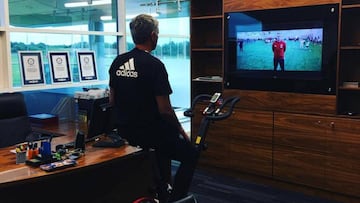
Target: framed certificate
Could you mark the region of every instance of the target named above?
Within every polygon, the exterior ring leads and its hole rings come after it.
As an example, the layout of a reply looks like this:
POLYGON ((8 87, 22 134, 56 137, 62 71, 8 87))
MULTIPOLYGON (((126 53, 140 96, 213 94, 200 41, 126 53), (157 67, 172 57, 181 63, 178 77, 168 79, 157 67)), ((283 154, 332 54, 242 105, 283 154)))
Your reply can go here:
POLYGON ((77 58, 79 66, 80 80, 81 81, 89 81, 96 80, 98 79, 97 74, 96 64, 95 59, 95 52, 93 51, 78 51, 77 54, 77 58))
POLYGON ((21 73, 22 84, 25 86, 28 85, 40 85, 45 84, 44 71, 42 57, 42 52, 40 51, 19 51, 18 53, 19 57, 21 73))
POLYGON ((58 84, 69 83, 72 81, 69 56, 69 53, 65 51, 64 52, 58 51, 49 51, 48 53, 50 66, 52 81, 53 83, 58 84))

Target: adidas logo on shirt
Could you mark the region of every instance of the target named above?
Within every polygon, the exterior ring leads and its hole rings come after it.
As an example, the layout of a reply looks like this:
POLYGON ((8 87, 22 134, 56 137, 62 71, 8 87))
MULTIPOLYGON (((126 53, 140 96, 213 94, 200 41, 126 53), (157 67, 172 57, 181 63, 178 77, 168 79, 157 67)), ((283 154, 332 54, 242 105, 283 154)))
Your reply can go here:
POLYGON ((139 72, 135 71, 134 60, 134 58, 130 58, 129 60, 119 67, 117 71, 116 70, 116 75, 120 77, 127 77, 136 78, 138 77, 138 73, 139 72))

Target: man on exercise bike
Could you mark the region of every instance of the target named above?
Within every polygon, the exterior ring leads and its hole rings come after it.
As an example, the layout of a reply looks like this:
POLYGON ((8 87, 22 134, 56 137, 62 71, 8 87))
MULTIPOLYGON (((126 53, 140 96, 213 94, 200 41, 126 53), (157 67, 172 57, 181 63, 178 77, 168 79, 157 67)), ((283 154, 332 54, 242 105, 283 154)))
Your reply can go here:
POLYGON ((130 29, 135 48, 128 52, 120 55, 115 58, 109 70, 110 102, 116 109, 118 120, 117 125, 119 134, 126 139, 132 145, 141 147, 145 149, 151 148, 155 150, 156 159, 160 175, 160 180, 159 184, 164 186, 172 182, 171 171, 171 160, 178 160, 180 164, 173 182, 173 191, 169 199, 166 195, 159 194, 159 202, 175 201, 186 196, 192 179, 192 172, 196 165, 195 148, 191 145, 190 140, 178 120, 170 102, 169 96, 172 92, 165 66, 159 59, 151 55, 151 51, 156 49, 159 31, 158 26, 158 21, 150 15, 141 14, 134 18, 130 23, 130 29))

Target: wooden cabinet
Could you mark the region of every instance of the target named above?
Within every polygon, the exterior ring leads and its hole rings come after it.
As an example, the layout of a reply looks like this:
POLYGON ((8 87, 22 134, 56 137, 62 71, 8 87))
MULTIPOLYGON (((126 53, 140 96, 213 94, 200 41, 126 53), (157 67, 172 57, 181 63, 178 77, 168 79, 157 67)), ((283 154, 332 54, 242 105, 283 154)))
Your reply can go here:
POLYGON ((320 187, 324 187, 325 183, 325 172, 326 150, 326 128, 328 128, 327 123, 324 118, 319 116, 297 115, 292 114, 275 112, 274 117, 274 163, 273 167, 274 173, 274 178, 291 182, 298 183, 310 186, 320 187))
POLYGON ((221 121, 217 121, 211 124, 209 128, 207 139, 208 148, 202 155, 200 162, 202 166, 214 167, 222 169, 230 169, 234 171, 260 175, 270 177, 272 176, 272 129, 273 117, 272 112, 260 111, 251 111, 235 109, 233 114, 228 119, 221 121))
POLYGON ((191 80, 192 78, 191 90, 192 98, 199 94, 211 94, 222 91, 223 75, 223 23, 222 0, 215 0, 210 3, 206 0, 191 1, 191 59, 191 80))
POLYGON ((360 113, 360 107, 358 104, 360 101, 360 89, 358 83, 360 83, 360 26, 359 28, 360 20, 360 0, 342 0, 340 24, 341 25, 340 36, 339 63, 339 69, 338 80, 339 84, 338 93, 338 114, 346 114, 351 113, 356 114, 360 113), (348 82, 355 82, 355 84, 349 85, 348 82))
POLYGON ((226 134, 229 138, 230 143, 228 144, 229 152, 230 168, 237 171, 253 174, 270 177, 272 176, 272 139, 273 117, 273 113, 264 111, 252 111, 236 109, 234 114, 230 118, 219 123, 220 129, 227 129, 226 134))
MULTIPOLYGON (((338 194, 347 195, 346 198, 360 199, 360 86, 344 86, 344 82, 360 82, 360 0, 316 0, 288 1, 284 0, 276 1, 261 0, 257 1, 216 0, 210 5, 207 0, 191 1, 191 59, 192 97, 202 93, 212 94, 216 91, 222 91, 224 96, 239 96, 240 100, 234 113, 228 120, 213 122, 210 126, 207 139, 208 149, 202 155, 200 161, 200 167, 221 169, 230 174, 249 174, 268 177, 272 180, 290 183, 323 192, 328 191, 331 198, 338 194), (339 18, 339 43, 337 59, 337 88, 336 95, 325 95, 262 91, 223 89, 223 80, 210 80, 206 76, 223 76, 224 57, 223 48, 224 29, 223 18, 224 12, 268 9, 327 4, 337 3, 341 6, 339 18), (347 113, 354 113, 350 117, 347 113)), ((192 133, 196 133, 200 123, 201 115, 192 120, 192 133)))
POLYGON ((356 119, 340 118, 331 118, 331 128, 326 131, 327 139, 327 156, 325 169, 326 183, 325 188, 329 190, 355 196, 360 197, 360 134, 359 136, 360 128, 360 120, 356 119))
POLYGON ((360 197, 360 136, 357 135, 360 130, 360 120, 354 119, 323 116, 313 116, 298 114, 280 113, 276 112, 274 115, 274 163, 273 168, 274 174, 274 178, 287 181, 298 184, 302 184, 344 194, 360 197))
MULTIPOLYGON (((205 143, 206 143, 207 149, 202 152, 199 162, 200 167, 210 168, 215 170, 222 169, 224 170, 229 169, 230 165, 229 166, 230 161, 229 159, 230 155, 229 146, 230 142, 228 134, 224 134, 224 129, 222 128, 221 121, 217 121, 215 122, 211 122, 207 131, 205 143)), ((199 132, 201 124, 203 118, 202 111, 208 106, 204 104, 201 104, 197 106, 194 112, 194 116, 191 120, 191 135, 192 139, 195 139, 199 132)))

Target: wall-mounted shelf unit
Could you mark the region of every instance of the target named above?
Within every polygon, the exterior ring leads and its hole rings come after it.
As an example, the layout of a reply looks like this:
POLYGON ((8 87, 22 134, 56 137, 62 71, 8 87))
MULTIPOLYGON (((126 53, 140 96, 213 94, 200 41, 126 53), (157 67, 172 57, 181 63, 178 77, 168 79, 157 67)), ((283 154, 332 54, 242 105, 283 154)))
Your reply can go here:
POLYGON ((205 0, 191 1, 191 44, 191 76, 192 80, 191 89, 192 98, 199 94, 211 94, 215 91, 222 91, 223 63, 223 47, 222 43, 223 39, 223 29, 222 0, 217 0, 210 2, 205 0))
POLYGON ((341 22, 340 38, 339 59, 338 90, 338 94, 337 96, 338 100, 337 113, 346 115, 350 113, 352 114, 356 114, 360 113, 360 86, 355 84, 360 83, 360 19, 360 0, 342 0, 340 24, 341 22))

